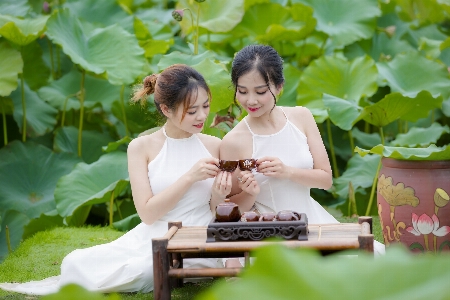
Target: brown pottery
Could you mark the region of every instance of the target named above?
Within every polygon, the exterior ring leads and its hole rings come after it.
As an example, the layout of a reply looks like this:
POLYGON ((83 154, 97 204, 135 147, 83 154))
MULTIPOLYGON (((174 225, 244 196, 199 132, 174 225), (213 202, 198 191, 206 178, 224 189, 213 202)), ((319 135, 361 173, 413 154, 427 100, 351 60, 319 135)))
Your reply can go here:
POLYGON ((254 159, 245 159, 243 160, 239 160, 238 162, 240 170, 245 171, 250 171, 256 168, 256 160, 254 159))
POLYGON ((402 243, 413 252, 424 253, 428 252, 437 253, 450 250, 450 168, 450 161, 422 161, 400 160, 383 157, 377 185, 377 205, 386 248, 395 243, 402 243))
POLYGON ((236 222, 240 220, 241 214, 238 205, 232 202, 231 203, 229 199, 225 199, 223 203, 218 204, 216 207, 216 214, 215 214, 217 223, 218 222, 236 222))
POLYGON ((223 171, 230 172, 234 172, 238 165, 238 161, 234 161, 230 160, 229 161, 225 160, 220 160, 219 163, 219 168, 223 171))
POLYGON ((300 215, 296 212, 289 210, 282 210, 277 213, 276 218, 279 221, 297 221, 300 219, 300 215))
POLYGON ((255 222, 259 221, 259 217, 260 217, 256 212, 252 211, 247 211, 249 212, 244 212, 240 218, 241 222, 255 222))

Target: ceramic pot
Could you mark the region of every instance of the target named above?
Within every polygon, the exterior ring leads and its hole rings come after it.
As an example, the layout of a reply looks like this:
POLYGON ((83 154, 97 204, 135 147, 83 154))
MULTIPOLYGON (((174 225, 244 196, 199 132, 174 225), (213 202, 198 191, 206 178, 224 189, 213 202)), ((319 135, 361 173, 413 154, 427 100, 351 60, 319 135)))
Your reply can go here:
POLYGON ((239 160, 238 163, 240 170, 245 171, 250 171, 256 168, 256 160, 254 159, 245 159, 243 160, 239 160))
POLYGON ((399 160, 388 158, 382 158, 382 166, 379 174, 377 186, 377 205, 386 248, 395 243, 401 243, 405 245, 413 252, 431 252, 436 253, 450 250, 450 206, 449 202, 450 186, 450 161, 417 161, 399 160))
POLYGON ((219 163, 219 168, 223 171, 230 172, 234 172, 238 165, 238 161, 234 161, 220 160, 219 163))
POLYGON ((300 218, 299 214, 293 211, 289 210, 281 210, 283 211, 279 211, 276 216, 277 221, 298 221, 300 218))
POLYGON ((276 215, 276 213, 268 212, 264 213, 262 213, 260 217, 259 221, 265 221, 263 222, 270 221, 275 221, 277 220, 276 215))
POLYGON ((229 201, 229 199, 225 199, 223 203, 218 204, 216 207, 216 212, 215 216, 217 222, 236 222, 240 220, 241 214, 238 205, 234 203, 229 201))
POLYGON ((254 222, 259 221, 260 216, 255 212, 253 211, 247 211, 249 212, 244 212, 240 218, 241 222, 254 222))

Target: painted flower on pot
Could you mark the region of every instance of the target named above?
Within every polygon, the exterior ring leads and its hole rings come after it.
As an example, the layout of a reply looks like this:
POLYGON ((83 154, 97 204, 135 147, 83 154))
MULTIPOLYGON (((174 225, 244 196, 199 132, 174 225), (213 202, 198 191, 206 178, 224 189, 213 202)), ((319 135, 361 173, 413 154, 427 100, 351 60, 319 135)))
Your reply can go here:
MULTIPOLYGON (((429 251, 428 235, 431 233, 435 236, 439 236, 441 237, 447 235, 450 231, 450 226, 445 226, 439 227, 440 223, 439 219, 434 213, 432 217, 430 217, 426 214, 422 214, 420 217, 414 213, 412 213, 412 221, 413 227, 406 228, 406 232, 407 231, 417 236, 424 235, 424 239, 425 245, 426 250, 429 251)), ((434 241, 434 250, 436 253, 436 238, 434 241)), ((415 249, 418 246, 414 244, 412 245, 415 249)))
MULTIPOLYGON (((398 206, 409 205, 415 207, 420 203, 419 199, 415 195, 415 190, 410 187, 405 187, 404 183, 400 182, 394 186, 392 177, 387 177, 383 174, 379 177, 377 186, 378 192, 385 200, 390 206, 390 218, 393 224, 393 230, 394 238, 399 242, 401 233, 400 228, 405 229, 406 225, 402 222, 396 222, 395 217, 395 207, 398 206)), ((389 233, 389 239, 392 240, 394 239, 390 236, 390 228, 386 225, 386 229, 389 233)))

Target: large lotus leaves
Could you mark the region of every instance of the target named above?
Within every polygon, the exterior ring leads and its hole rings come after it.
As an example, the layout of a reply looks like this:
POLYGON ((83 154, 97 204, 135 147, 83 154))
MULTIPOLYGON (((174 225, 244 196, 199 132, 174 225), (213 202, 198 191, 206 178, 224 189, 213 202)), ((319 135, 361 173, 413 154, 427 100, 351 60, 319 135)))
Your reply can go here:
POLYGON ((11 47, 4 41, 0 43, 0 96, 8 96, 13 91, 17 88, 18 82, 18 74, 22 73, 23 65, 23 61, 19 51, 16 50, 11 47))
POLYGON ((60 177, 71 172, 74 167, 81 160, 73 154, 63 153, 54 153, 49 148, 30 142, 24 144, 17 141, 13 141, 0 150, 0 181, 3 188, 0 194, 0 210, 11 209, 25 213, 30 218, 35 218, 55 208, 54 195, 56 184, 60 177))
POLYGON ((355 152, 359 153, 362 157, 369 153, 376 154, 386 157, 402 160, 450 160, 450 145, 442 147, 438 147, 433 144, 425 148, 419 148, 397 147, 384 146, 380 144, 376 146, 369 150, 358 148, 360 147, 355 147, 355 152))
MULTIPOLYGON (((244 0, 222 1, 206 1, 199 3, 187 0, 179 0, 177 6, 178 9, 189 8, 196 19, 198 7, 200 8, 200 15, 199 26, 207 29, 211 32, 227 32, 234 28, 241 20, 244 14, 244 0)), ((186 11, 183 19, 187 21, 181 22, 181 26, 184 31, 192 30, 190 14, 186 11)))
POLYGON ((72 216, 77 209, 83 209, 83 207, 88 207, 93 204, 109 202, 112 192, 117 197, 128 185, 127 154, 123 152, 117 151, 105 154, 98 160, 91 164, 80 163, 76 167, 73 172, 61 178, 58 182, 55 192, 55 199, 57 206, 58 213, 64 217, 72 216))
POLYGON ((45 26, 49 16, 41 15, 33 19, 30 18, 22 19, 11 16, 5 15, 0 15, 0 35, 18 45, 23 46, 28 44, 35 40, 44 32, 45 26))
POLYGON ((313 15, 317 20, 317 30, 324 32, 330 36, 333 46, 337 48, 341 48, 354 42, 359 40, 371 38, 375 32, 376 26, 376 17, 381 15, 377 0, 341 0, 337 1, 321 0, 295 0, 294 3, 299 2, 310 6, 315 10, 313 15))
POLYGON ((89 29, 90 25, 85 22, 78 19, 66 9, 55 14, 48 20, 47 27, 47 35, 57 44, 61 46, 64 52, 71 58, 74 63, 78 64, 85 70, 98 74, 105 74, 108 79, 112 84, 119 85, 133 83, 137 77, 143 74, 146 63, 144 56, 144 51, 138 44, 136 37, 117 25, 112 25, 105 28, 89 29))
POLYGON ((377 65, 378 70, 385 83, 390 87, 392 92, 398 92, 409 97, 415 97, 420 91, 425 90, 429 91, 433 97, 441 96, 446 100, 450 95, 450 81, 447 68, 441 64, 430 60, 422 56, 417 52, 407 52, 407 53, 397 55, 391 62, 378 62, 377 65))

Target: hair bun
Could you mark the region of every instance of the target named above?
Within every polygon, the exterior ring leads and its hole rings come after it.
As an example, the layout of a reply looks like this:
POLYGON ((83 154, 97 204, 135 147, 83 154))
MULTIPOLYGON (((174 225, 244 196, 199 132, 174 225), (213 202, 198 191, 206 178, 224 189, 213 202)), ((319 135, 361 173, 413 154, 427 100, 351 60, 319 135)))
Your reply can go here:
POLYGON ((145 77, 143 82, 144 88, 147 94, 149 95, 154 93, 156 84, 156 81, 159 75, 160 74, 153 74, 145 77))

